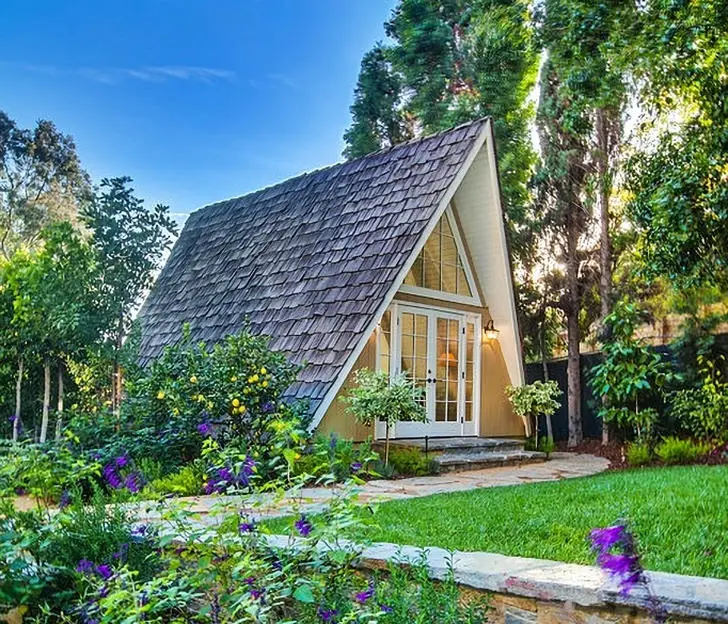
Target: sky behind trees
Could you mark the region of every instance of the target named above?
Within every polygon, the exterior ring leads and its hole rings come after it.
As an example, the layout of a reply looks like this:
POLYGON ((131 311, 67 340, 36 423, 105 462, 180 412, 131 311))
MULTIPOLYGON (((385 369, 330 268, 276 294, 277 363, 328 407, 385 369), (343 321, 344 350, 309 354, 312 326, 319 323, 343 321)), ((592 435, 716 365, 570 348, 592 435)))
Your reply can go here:
POLYGON ((349 107, 362 55, 376 40, 384 38, 383 25, 396 1, 392 0, 320 0, 304 3, 297 0, 134 1, 124 2, 101 1, 4 0, 0 15, 0 106, 23 127, 31 127, 38 118, 52 119, 63 133, 73 134, 82 163, 94 179, 119 175, 131 175, 138 195, 150 201, 168 203, 174 213, 187 213, 209 202, 241 194, 340 159, 343 131, 350 121, 349 107))

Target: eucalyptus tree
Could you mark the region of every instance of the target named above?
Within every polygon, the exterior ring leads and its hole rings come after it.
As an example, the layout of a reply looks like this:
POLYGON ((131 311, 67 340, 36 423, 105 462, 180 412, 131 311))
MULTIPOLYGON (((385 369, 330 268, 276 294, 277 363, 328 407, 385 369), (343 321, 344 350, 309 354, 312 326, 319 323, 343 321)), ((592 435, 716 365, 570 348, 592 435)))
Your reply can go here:
POLYGON ((22 129, 4 112, 0 110, 0 253, 7 259, 20 247, 36 248, 40 241, 40 234, 45 227, 57 221, 75 219, 79 201, 89 192, 89 177, 81 167, 72 138, 59 132, 51 121, 40 120, 33 129, 22 129))

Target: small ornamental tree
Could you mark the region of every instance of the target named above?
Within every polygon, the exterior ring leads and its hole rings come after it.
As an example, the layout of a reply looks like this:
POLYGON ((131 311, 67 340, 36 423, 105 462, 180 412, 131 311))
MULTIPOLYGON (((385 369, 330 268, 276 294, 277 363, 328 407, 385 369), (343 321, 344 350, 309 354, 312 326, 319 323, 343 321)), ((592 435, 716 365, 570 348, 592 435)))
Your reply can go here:
POLYGON ((649 400, 655 398, 658 390, 676 376, 661 356, 641 340, 635 337, 635 329, 642 322, 643 313, 637 306, 623 299, 615 305, 614 311, 605 318, 606 335, 611 337, 602 347, 603 361, 592 369, 591 385, 596 397, 602 401, 598 415, 605 423, 613 422, 620 426, 633 428, 640 442, 649 438, 658 416, 657 410, 651 407, 645 407, 649 400))
POLYGON ((425 399, 425 389, 414 384, 411 378, 404 373, 394 375, 390 378, 388 374, 382 371, 374 372, 368 369, 360 369, 355 375, 356 385, 343 400, 348 404, 348 412, 352 414, 358 422, 366 426, 372 426, 378 421, 385 422, 385 465, 388 465, 389 455, 390 430, 398 421, 419 422, 427 422, 427 414, 424 403, 425 399))
MULTIPOLYGON (((549 420, 560 404, 556 399, 563 394, 554 380, 544 382, 538 381, 522 386, 507 386, 506 394, 513 407, 514 412, 523 419, 525 423, 529 423, 532 417, 535 423, 534 431, 536 444, 538 447, 538 420, 540 416, 544 416, 549 420)), ((549 421, 548 432, 552 430, 549 421)), ((550 434, 548 439, 553 440, 550 434)))

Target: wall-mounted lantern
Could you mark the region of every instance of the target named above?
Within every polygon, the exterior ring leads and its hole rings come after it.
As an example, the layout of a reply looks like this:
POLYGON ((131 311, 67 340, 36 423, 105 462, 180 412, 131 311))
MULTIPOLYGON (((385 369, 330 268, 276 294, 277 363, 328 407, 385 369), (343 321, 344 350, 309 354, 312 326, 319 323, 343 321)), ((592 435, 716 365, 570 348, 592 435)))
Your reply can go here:
POLYGON ((494 327, 493 320, 491 319, 486 324, 483 331, 485 339, 488 341, 497 340, 499 334, 499 330, 494 327))

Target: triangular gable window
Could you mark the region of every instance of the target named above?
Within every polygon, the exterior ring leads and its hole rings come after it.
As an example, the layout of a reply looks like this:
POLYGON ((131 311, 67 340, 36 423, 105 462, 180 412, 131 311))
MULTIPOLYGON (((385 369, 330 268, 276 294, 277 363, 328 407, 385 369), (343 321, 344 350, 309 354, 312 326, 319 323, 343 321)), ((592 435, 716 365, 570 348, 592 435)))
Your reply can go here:
POLYGON ((468 265, 455 220, 449 207, 440 220, 418 255, 405 279, 401 291, 441 298, 479 302, 471 271, 468 265))

